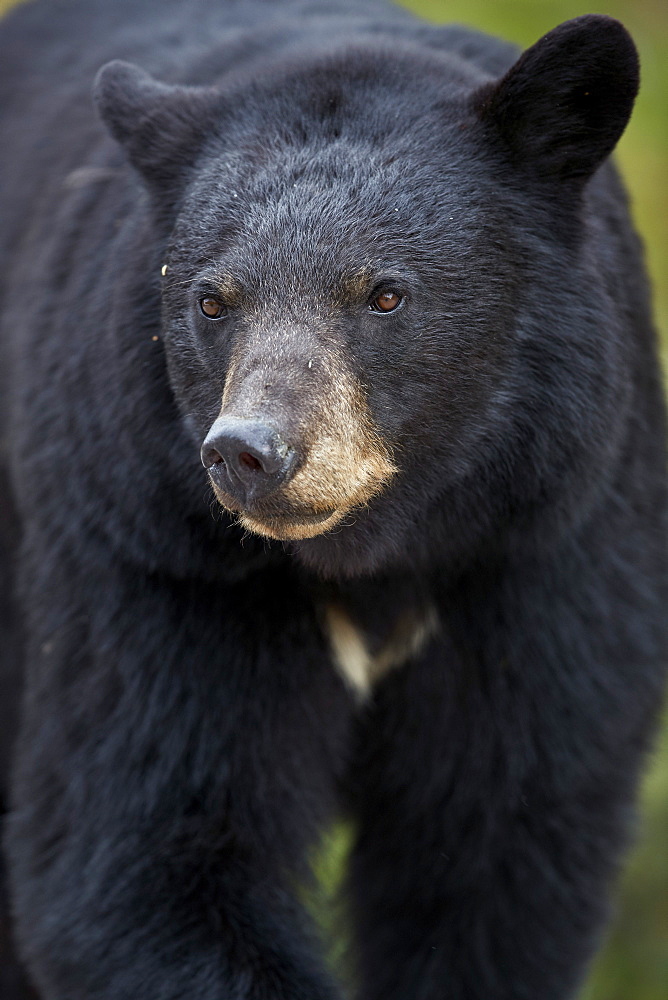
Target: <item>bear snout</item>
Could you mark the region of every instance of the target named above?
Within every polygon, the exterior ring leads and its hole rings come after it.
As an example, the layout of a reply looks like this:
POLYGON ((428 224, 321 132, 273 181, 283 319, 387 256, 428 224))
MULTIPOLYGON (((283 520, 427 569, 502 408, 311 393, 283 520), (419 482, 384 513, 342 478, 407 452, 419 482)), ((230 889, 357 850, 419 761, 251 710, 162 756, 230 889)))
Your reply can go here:
POLYGON ((276 427, 262 421, 224 415, 220 415, 214 422, 202 445, 201 459, 215 486, 230 496, 243 508, 262 498, 270 496, 292 477, 299 464, 298 448, 285 441, 276 427))

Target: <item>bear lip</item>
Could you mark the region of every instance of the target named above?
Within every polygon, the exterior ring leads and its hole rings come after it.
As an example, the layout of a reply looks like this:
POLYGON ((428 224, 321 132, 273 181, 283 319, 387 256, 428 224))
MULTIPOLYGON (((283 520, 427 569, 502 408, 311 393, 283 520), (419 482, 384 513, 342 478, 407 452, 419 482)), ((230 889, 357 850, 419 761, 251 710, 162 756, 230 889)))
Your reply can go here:
POLYGON ((309 511, 303 508, 295 509, 286 506, 282 511, 260 503, 243 509, 234 498, 212 483, 218 502, 227 510, 234 515, 245 528, 253 533, 279 540, 291 540, 314 537, 327 531, 341 520, 348 510, 332 507, 319 511, 309 511))
POLYGON ((271 517, 264 520, 260 520, 251 514, 240 511, 238 515, 241 525, 251 532, 280 541, 291 541, 312 538, 325 533, 339 523, 347 511, 334 509, 327 512, 310 515, 300 514, 300 520, 271 517))

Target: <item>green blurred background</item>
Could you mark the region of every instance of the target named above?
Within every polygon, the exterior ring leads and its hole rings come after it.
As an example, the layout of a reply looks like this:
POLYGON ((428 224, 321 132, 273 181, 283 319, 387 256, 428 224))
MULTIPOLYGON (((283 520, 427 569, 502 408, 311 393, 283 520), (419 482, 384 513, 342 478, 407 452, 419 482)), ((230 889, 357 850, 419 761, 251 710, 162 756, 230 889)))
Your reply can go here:
MULTIPOLYGON (((570 0, 403 0, 404 4, 431 21, 469 24, 526 46, 563 20, 591 11, 617 16, 630 30, 641 53, 642 87, 632 122, 619 145, 617 157, 630 188, 636 221, 646 240, 649 268, 654 284, 657 321, 662 337, 664 358, 668 350, 668 0, 611 0, 603 6, 570 0)), ((644 783, 637 843, 617 892, 616 915, 605 946, 595 964, 580 1000, 668 1000, 668 720, 644 783)), ((318 862, 323 889, 318 898, 333 893, 345 852, 346 832, 339 832, 318 862)), ((0 0, 0 12, 12 5, 15 0, 0 0)))

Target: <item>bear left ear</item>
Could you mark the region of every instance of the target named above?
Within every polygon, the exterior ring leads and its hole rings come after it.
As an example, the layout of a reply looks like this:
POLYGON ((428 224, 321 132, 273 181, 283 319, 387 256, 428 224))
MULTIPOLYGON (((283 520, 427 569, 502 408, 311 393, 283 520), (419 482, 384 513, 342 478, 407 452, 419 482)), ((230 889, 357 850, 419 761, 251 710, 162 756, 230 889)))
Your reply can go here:
POLYGON ((221 95, 214 89, 163 84, 135 65, 117 60, 106 64, 98 72, 93 91, 94 100, 102 119, 113 136, 126 150, 130 160, 151 186, 173 187, 182 181, 184 170, 194 162, 217 110, 222 106, 221 95))
POLYGON ((498 83, 485 86, 475 95, 475 106, 480 119, 495 131, 516 165, 540 176, 564 180, 586 180, 612 151, 628 122, 639 85, 639 67, 637 53, 630 35, 618 21, 603 15, 587 15, 561 24, 525 52, 498 83))

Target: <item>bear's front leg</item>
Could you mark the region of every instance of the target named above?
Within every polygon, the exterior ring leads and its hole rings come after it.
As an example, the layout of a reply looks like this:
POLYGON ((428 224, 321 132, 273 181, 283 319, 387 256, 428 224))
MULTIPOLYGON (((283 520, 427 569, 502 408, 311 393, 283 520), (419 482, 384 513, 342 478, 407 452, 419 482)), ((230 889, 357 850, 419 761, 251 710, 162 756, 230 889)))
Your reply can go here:
POLYGON ((32 644, 25 715, 16 769, 8 840, 19 945, 43 1000, 329 1000, 337 994, 319 963, 308 922, 295 895, 304 870, 304 850, 331 808, 331 791, 347 721, 348 699, 342 684, 327 665, 307 597, 288 574, 274 569, 228 588, 192 581, 157 580, 102 564, 84 581, 47 580, 32 596, 32 607, 48 610, 29 623, 32 644))
POLYGON ((658 699, 656 627, 632 606, 636 589, 623 586, 602 553, 598 563, 577 552, 563 556, 577 570, 567 587, 559 588, 559 567, 524 566, 516 575, 502 566, 477 579, 461 580, 442 597, 442 633, 421 658, 382 680, 367 712, 350 781, 358 835, 352 858, 351 890, 359 940, 360 998, 375 1000, 562 1000, 573 997, 598 941, 606 915, 608 887, 627 837, 638 767, 649 736, 658 699), (595 580, 600 568, 607 585, 595 580))

